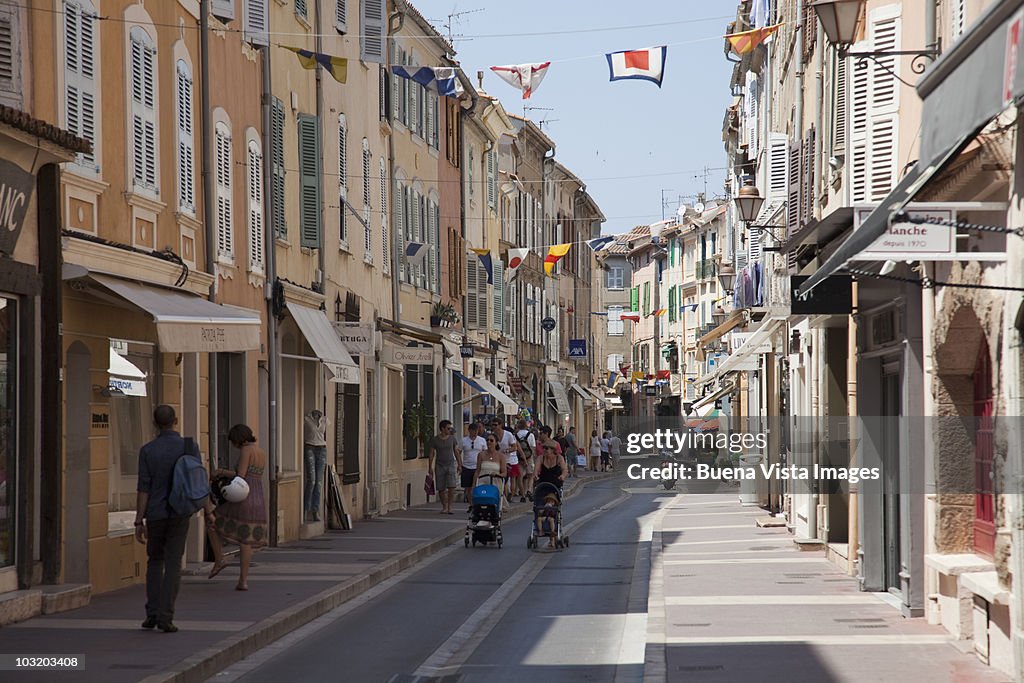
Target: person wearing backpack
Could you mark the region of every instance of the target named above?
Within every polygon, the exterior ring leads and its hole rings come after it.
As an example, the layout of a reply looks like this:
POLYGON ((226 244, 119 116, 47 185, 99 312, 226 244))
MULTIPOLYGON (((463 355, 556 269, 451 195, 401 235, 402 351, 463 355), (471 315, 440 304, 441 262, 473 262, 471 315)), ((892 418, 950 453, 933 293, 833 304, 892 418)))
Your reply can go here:
POLYGON ((214 508, 209 499, 208 478, 192 439, 185 439, 174 429, 177 424, 176 413, 170 405, 160 405, 155 408, 153 416, 159 435, 143 446, 139 453, 135 534, 137 541, 146 545, 148 559, 146 577, 146 618, 141 627, 147 629, 157 628, 166 633, 178 632, 173 622, 174 607, 180 584, 181 565, 187 538, 190 518, 198 509, 204 509, 209 523, 214 517, 214 508), (197 461, 200 472, 194 470, 197 461))
POLYGON ((517 426, 516 438, 521 448, 524 457, 521 469, 523 477, 519 484, 520 502, 525 502, 528 496, 532 501, 532 480, 534 473, 534 456, 536 452, 537 441, 535 435, 528 429, 526 420, 520 419, 517 426))
POLYGON ((268 511, 263 485, 263 476, 267 463, 267 453, 256 444, 256 438, 248 425, 238 424, 229 429, 228 441, 240 451, 237 470, 217 470, 215 476, 242 477, 248 486, 248 495, 238 502, 226 502, 217 508, 216 518, 209 526, 209 536, 216 563, 208 576, 211 580, 227 566, 222 547, 223 540, 228 540, 240 546, 240 572, 236 590, 248 591, 247 581, 249 569, 254 551, 268 544, 268 511))

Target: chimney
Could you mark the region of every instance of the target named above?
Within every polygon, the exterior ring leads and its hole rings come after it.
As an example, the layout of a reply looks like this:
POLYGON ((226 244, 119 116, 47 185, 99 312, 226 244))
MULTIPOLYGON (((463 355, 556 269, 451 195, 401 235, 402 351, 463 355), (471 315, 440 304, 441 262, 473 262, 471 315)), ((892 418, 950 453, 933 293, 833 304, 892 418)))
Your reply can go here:
POLYGON ((477 74, 478 85, 479 89, 483 90, 483 83, 484 71, 482 70, 478 70, 476 76, 477 74))

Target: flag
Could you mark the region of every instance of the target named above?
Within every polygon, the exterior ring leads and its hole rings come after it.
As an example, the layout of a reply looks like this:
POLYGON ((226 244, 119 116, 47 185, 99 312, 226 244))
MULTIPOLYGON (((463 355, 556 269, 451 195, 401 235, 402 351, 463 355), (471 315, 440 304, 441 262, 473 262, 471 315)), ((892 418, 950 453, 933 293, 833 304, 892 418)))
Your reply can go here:
POLYGON ((655 310, 650 314, 653 316, 658 317, 662 316, 667 312, 667 308, 663 308, 655 310))
POLYGON ((634 371, 631 376, 632 381, 644 381, 646 377, 642 371, 634 371))
POLYGON ((734 52, 738 55, 744 55, 749 53, 762 43, 771 35, 781 27, 782 23, 755 29, 743 32, 731 34, 725 36, 729 42, 734 52))
POLYGON ((615 241, 615 237, 611 236, 605 236, 589 240, 585 243, 595 252, 598 252, 606 247, 610 244, 615 241))
POLYGON ((610 371, 607 383, 607 388, 614 388, 618 377, 618 373, 614 371, 610 371))
POLYGON ((558 262, 562 258, 567 254, 573 243, 564 243, 566 244, 553 245, 549 247, 548 253, 544 260, 544 266, 545 272, 548 277, 553 277, 552 274, 554 267, 558 262))
POLYGON ((522 90, 523 94, 522 100, 529 99, 532 94, 539 86, 546 74, 551 61, 538 63, 502 66, 494 66, 490 69, 507 83, 522 90))
POLYGON ((622 314, 620 317, 621 320, 626 320, 634 322, 639 324, 640 319, 640 315, 636 314, 622 314))
POLYGON ((422 268, 425 267, 426 259, 429 252, 429 246, 423 243, 413 242, 407 242, 405 252, 406 256, 406 260, 409 265, 418 265, 422 268))
POLYGON ((477 254, 480 261, 487 273, 487 284, 493 284, 493 264, 491 254, 488 249, 472 249, 473 252, 477 254))
POLYGON ((427 88, 436 92, 440 95, 450 97, 457 97, 462 94, 463 88, 457 76, 456 69, 449 67, 403 66, 392 66, 391 70, 394 75, 414 81, 427 88))
POLYGON ((606 54, 610 73, 610 81, 631 79, 647 80, 656 83, 660 88, 663 79, 667 50, 667 46, 654 47, 610 53, 606 54))
POLYGON ((285 46, 281 46, 297 54, 300 63, 306 70, 314 70, 318 64, 328 71, 336 81, 343 84, 347 82, 347 71, 348 61, 346 58, 336 57, 326 54, 313 52, 304 49, 285 46))
POLYGON ((508 249, 508 262, 505 268, 506 280, 510 283, 517 274, 517 270, 523 263, 529 253, 529 249, 525 248, 508 249))

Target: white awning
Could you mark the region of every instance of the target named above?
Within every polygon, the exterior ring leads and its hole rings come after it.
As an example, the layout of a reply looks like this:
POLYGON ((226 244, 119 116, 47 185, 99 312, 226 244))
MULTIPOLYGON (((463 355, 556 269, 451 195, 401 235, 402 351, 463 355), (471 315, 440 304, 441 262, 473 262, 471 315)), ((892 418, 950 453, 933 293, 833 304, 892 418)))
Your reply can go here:
POLYGON ((725 396, 733 392, 735 388, 735 384, 729 384, 707 396, 701 398, 692 405, 692 410, 700 417, 705 418, 714 408, 715 402, 725 396))
POLYGON ((589 393, 581 386, 577 383, 571 383, 570 389, 576 393, 583 399, 585 403, 589 404, 594 402, 595 396, 589 393))
POLYGON ((701 386, 721 378, 731 372, 739 370, 738 365, 766 342, 781 326, 787 322, 788 318, 784 317, 772 317, 765 321, 736 351, 726 358, 716 370, 696 380, 696 385, 701 386))
POLYGON ((444 350, 445 361, 443 366, 447 369, 461 372, 463 369, 463 360, 461 354, 461 350, 459 345, 446 339, 442 339, 441 344, 444 350))
POLYGON ((605 397, 599 394, 594 390, 586 386, 586 391, 595 399, 598 405, 605 409, 609 409, 609 400, 605 397))
POLYGON ((519 412, 519 404, 499 388, 488 380, 481 378, 473 378, 473 381, 483 388, 485 392, 501 404, 506 415, 517 415, 519 412))
POLYGON ((110 348, 109 353, 109 357, 108 374, 130 379, 145 379, 147 374, 118 353, 114 348, 110 348))
POLYGON ((90 279, 116 295, 150 314, 156 324, 160 348, 164 352, 182 353, 195 352, 238 352, 260 349, 261 318, 258 311, 214 303, 189 293, 90 272, 90 279))
POLYGON ((553 397, 556 410, 559 415, 563 414, 567 415, 571 414, 571 408, 565 388, 561 381, 554 379, 548 379, 548 385, 553 397))
POLYGON ((288 309, 316 356, 335 376, 335 381, 347 383, 359 383, 360 378, 357 365, 344 347, 337 333, 323 311, 289 303, 288 309))

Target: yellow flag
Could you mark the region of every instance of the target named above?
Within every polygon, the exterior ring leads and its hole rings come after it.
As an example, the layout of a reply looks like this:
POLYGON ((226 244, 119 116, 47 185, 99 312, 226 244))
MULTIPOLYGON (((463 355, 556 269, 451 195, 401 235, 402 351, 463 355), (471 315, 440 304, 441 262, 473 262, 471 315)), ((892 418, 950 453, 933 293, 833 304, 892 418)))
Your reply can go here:
POLYGON ((780 23, 775 25, 755 29, 738 33, 726 35, 734 52, 738 55, 745 55, 752 51, 768 37, 778 30, 784 24, 780 23))
POLYGON ((548 253, 544 260, 544 267, 546 275, 552 278, 552 272, 554 267, 562 257, 566 256, 573 243, 565 243, 567 244, 552 245, 549 249, 548 253))

